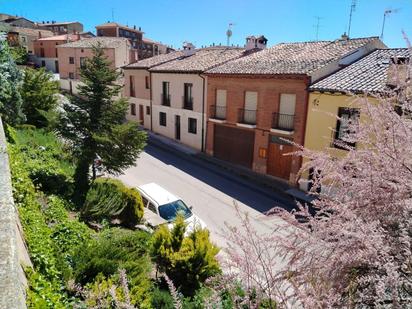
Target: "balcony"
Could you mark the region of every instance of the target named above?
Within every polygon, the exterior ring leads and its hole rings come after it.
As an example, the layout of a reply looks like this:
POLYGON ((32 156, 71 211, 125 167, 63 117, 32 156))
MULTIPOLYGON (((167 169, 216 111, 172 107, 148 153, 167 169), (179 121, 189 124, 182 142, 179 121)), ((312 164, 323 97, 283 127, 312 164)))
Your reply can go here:
POLYGON ((183 96, 182 98, 183 104, 183 109, 189 110, 193 110, 193 98, 191 97, 187 97, 183 96))
POLYGON ((240 109, 239 108, 238 115, 238 123, 242 124, 251 125, 253 126, 256 125, 256 110, 240 109))
POLYGON ((294 131, 294 125, 295 115, 277 113, 273 113, 272 122, 272 129, 290 132, 294 131))
POLYGON ((166 106, 170 106, 171 99, 170 94, 161 94, 161 105, 166 106))
POLYGON ((222 120, 226 120, 226 106, 221 106, 214 105, 210 106, 210 118, 213 119, 222 120))

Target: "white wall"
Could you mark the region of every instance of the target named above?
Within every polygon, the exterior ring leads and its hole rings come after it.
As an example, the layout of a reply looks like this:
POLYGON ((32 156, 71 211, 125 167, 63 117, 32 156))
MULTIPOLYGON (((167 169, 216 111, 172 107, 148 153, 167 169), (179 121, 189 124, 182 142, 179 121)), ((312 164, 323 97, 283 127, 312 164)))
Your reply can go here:
POLYGON ((45 69, 54 73, 56 73, 56 68, 55 61, 59 60, 57 59, 59 58, 50 58, 38 57, 34 57, 35 62, 38 66, 42 67, 42 61, 45 61, 45 69))
MULTIPOLYGON (((202 114, 203 92, 203 79, 196 74, 159 73, 152 73, 152 95, 153 131, 175 140, 175 115, 180 115, 180 142, 193 148, 200 150, 202 142, 202 114), (193 101, 193 110, 187 110, 183 108, 184 83, 193 83, 192 91, 193 101), (162 82, 167 80, 170 84, 171 107, 161 106, 162 82), (188 132, 188 118, 193 118, 197 119, 197 132, 194 134, 188 132), (166 127, 159 126, 159 112, 165 112, 167 115, 166 127)), ((206 107, 206 100, 207 94, 205 88, 205 109, 206 107)), ((204 119, 204 125, 206 131, 206 119, 204 119)), ((207 79, 204 84, 207 85, 207 79)))
POLYGON ((150 100, 143 99, 131 97, 128 97, 129 104, 129 108, 126 116, 126 120, 139 122, 140 120, 140 110, 139 105, 143 105, 143 114, 144 120, 143 127, 150 130, 150 119, 151 121, 150 115, 147 115, 146 111, 146 107, 150 107, 150 100), (136 106, 136 115, 131 115, 131 108, 130 106, 133 102, 136 106))
POLYGON ((60 88, 67 91, 70 91, 70 82, 72 85, 72 90, 73 94, 78 94, 78 92, 77 87, 82 83, 78 80, 61 79, 59 80, 60 84, 60 88))

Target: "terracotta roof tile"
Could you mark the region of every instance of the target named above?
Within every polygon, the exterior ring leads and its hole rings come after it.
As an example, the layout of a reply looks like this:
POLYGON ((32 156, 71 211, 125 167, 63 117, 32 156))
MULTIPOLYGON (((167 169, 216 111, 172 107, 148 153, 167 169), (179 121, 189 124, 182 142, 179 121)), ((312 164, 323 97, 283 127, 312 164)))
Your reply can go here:
POLYGON ((96 45, 101 44, 102 48, 114 48, 118 47, 126 42, 130 42, 127 38, 109 37, 93 37, 91 38, 85 38, 77 41, 64 44, 58 46, 58 48, 65 48, 69 47, 80 48, 91 48, 96 45))
POLYGON ((183 52, 181 51, 175 51, 167 54, 163 54, 151 57, 126 66, 123 68, 128 69, 148 69, 158 65, 160 65, 169 61, 171 61, 183 56, 183 52))
POLYGON ((205 73, 222 74, 308 74, 340 58, 353 52, 358 48, 378 39, 377 37, 362 38, 345 40, 304 42, 294 43, 281 43, 246 57, 235 60, 209 70, 205 73))
POLYGON ((182 56, 176 59, 154 67, 150 71, 157 72, 203 72, 216 66, 226 62, 240 57, 245 54, 245 49, 241 48, 225 47, 209 47, 207 48, 199 49, 195 50, 194 54, 186 57, 182 56))
POLYGON ((308 88, 312 91, 329 91, 352 92, 358 93, 361 92, 383 92, 386 88, 388 77, 388 70, 393 58, 410 58, 411 52, 406 48, 398 48, 396 49, 379 49, 373 52, 350 65, 314 84, 308 88))

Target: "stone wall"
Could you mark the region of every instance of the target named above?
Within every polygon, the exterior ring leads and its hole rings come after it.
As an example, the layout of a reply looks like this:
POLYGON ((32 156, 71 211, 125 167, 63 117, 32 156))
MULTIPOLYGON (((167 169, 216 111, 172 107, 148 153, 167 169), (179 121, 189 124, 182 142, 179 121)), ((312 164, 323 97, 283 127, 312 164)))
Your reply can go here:
POLYGON ((2 122, 0 117, 0 309, 7 308, 26 308, 25 296, 25 292, 27 284, 23 269, 23 265, 30 267, 31 263, 29 257, 24 241, 22 228, 20 222, 17 210, 14 204, 12 193, 12 188, 9 164, 6 142, 2 122))

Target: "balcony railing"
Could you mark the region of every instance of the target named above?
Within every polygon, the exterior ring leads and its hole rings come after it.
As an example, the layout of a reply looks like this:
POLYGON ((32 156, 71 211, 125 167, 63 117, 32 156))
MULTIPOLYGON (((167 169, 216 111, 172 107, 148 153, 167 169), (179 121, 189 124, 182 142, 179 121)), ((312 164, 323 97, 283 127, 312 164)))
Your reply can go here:
POLYGON ((166 106, 170 106, 170 100, 171 102, 170 93, 169 95, 165 94, 162 93, 161 96, 161 105, 166 106))
POLYGON ((226 118, 226 106, 222 106, 212 105, 210 108, 210 118, 221 120, 225 120, 226 118))
POLYGON ((295 115, 277 113, 273 113, 272 123, 272 127, 273 129, 277 129, 285 131, 293 131, 294 129, 294 125, 295 115))
POLYGON ((183 104, 183 109, 192 110, 193 110, 193 98, 191 97, 187 97, 183 96, 182 98, 183 104))
POLYGON ((238 117, 238 123, 248 124, 251 125, 255 125, 256 123, 256 110, 240 109, 239 108, 238 117))

